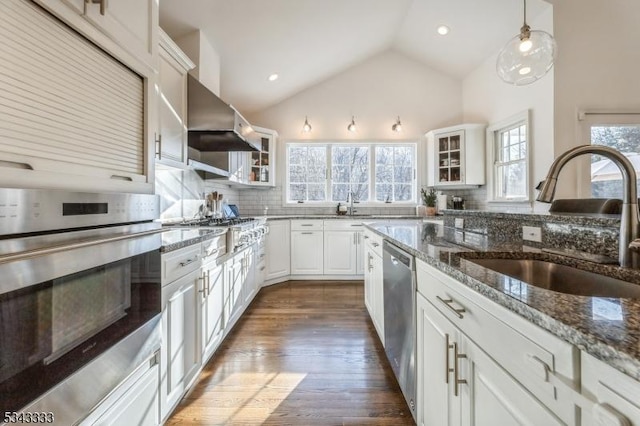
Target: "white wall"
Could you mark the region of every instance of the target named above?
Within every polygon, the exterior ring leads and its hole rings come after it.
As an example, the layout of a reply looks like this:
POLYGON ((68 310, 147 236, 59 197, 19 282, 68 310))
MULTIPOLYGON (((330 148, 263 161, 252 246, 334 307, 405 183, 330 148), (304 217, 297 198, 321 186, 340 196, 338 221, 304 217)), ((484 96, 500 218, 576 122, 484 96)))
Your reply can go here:
POLYGON ((220 96, 220 83, 221 69, 220 56, 201 30, 196 30, 181 37, 176 40, 174 40, 179 46, 196 65, 194 69, 189 72, 191 74, 214 93, 220 96))
MULTIPOLYGON (((546 176, 546 172, 554 157, 554 114, 553 107, 554 85, 554 75, 551 71, 535 83, 525 86, 513 86, 502 81, 497 75, 495 66, 498 52, 490 57, 478 68, 468 75, 463 82, 463 114, 465 122, 474 122, 491 124, 499 122, 527 109, 531 111, 531 139, 530 143, 532 159, 531 166, 532 179, 530 179, 532 190, 535 185, 546 176)), ((539 29, 552 33, 554 16, 553 8, 549 7, 545 12, 529 23, 534 30, 539 29)), ((545 206, 536 205, 536 209, 544 210, 545 206)), ((487 173, 491 172, 490 165, 487 165, 487 173)))
MULTIPOLYGON (((599 109, 627 109, 640 111, 640 8, 640 2, 633 0, 548 0, 554 7, 554 31, 559 50, 554 72, 555 82, 554 112, 555 140, 554 153, 556 157, 569 148, 580 144, 577 117, 578 110, 599 109)), ((557 192, 558 197, 578 195, 578 182, 575 164, 568 163, 574 167, 561 173, 557 192)))
POLYGON ((395 51, 386 51, 333 77, 305 90, 278 104, 248 117, 253 124, 277 130, 282 140, 301 139, 330 140, 359 139, 420 139, 427 130, 459 123, 462 117, 461 86, 459 81, 431 69, 395 51), (390 130, 397 116, 401 117, 404 132, 399 135, 390 130), (354 135, 345 129, 354 114, 359 131, 354 135), (306 115, 313 128, 312 134, 305 134, 301 131, 306 115))

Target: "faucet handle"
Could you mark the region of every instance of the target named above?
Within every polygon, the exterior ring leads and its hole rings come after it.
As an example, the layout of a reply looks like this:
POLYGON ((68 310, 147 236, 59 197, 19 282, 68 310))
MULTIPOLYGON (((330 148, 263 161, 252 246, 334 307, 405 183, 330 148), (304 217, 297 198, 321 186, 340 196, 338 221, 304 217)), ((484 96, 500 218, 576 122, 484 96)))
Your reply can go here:
POLYGON ((543 180, 538 183, 538 185, 534 188, 537 190, 541 190, 544 185, 546 181, 547 180, 543 180))

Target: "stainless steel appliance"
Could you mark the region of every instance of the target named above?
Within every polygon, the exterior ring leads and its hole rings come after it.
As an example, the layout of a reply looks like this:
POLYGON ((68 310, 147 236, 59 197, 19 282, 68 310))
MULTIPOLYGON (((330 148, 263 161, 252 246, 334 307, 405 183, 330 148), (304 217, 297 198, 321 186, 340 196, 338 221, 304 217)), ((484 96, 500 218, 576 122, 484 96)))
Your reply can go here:
POLYGON ((0 291, 0 420, 8 412, 53 412, 57 424, 76 424, 134 370, 146 361, 152 363, 161 341, 159 326, 161 293, 160 272, 160 225, 151 221, 159 215, 159 199, 153 195, 119 194, 97 194, 42 190, 0 189, 0 291))
POLYGON ((237 252, 253 244, 262 240, 267 231, 265 218, 241 218, 210 218, 192 221, 180 224, 179 226, 216 227, 228 227, 226 246, 227 252, 237 252))
POLYGON ((416 356, 415 352, 416 342, 416 285, 414 257, 385 241, 383 245, 383 278, 385 351, 403 394, 414 418, 416 417, 416 356))

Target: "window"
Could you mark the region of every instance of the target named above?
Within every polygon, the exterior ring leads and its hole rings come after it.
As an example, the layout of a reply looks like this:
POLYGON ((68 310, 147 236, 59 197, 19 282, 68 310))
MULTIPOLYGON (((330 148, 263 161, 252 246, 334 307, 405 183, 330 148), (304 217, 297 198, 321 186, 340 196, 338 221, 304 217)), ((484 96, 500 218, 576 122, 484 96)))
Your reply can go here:
POLYGON ((516 201, 529 201, 530 197, 528 170, 529 143, 528 139, 528 112, 524 112, 489 128, 490 141, 493 145, 493 167, 492 186, 493 200, 509 202, 516 201))
POLYGON ((289 200, 293 202, 316 201, 324 201, 326 198, 326 172, 327 150, 326 146, 288 146, 288 190, 289 200))
POLYGON ((416 143, 391 144, 373 143, 335 143, 311 144, 289 143, 287 147, 287 187, 286 203, 321 203, 332 204, 346 201, 349 194, 354 194, 354 200, 364 203, 375 203, 398 202, 413 203, 416 199, 417 186, 415 173, 416 143))
MULTIPOLYGON (((633 118, 626 124, 612 122, 617 120, 608 119, 608 124, 602 121, 602 116, 597 122, 589 123, 589 131, 590 143, 611 147, 623 153, 632 163, 636 171, 640 170, 640 117, 635 115, 636 124, 632 124, 633 118)), ((591 198, 622 198, 623 192, 622 176, 617 166, 608 158, 598 155, 591 155, 590 178, 591 198)))

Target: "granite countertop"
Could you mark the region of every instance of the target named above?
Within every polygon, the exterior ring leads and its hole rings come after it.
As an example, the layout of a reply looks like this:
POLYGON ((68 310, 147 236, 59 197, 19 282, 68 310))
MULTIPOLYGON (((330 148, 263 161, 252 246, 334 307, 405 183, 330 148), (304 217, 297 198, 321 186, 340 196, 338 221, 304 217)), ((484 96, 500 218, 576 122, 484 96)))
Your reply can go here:
POLYGON ((545 253, 526 253, 521 241, 492 240, 490 236, 463 231, 434 224, 415 221, 414 223, 373 223, 366 226, 387 240, 493 301, 628 375, 640 381, 640 299, 630 299, 577 296, 546 290, 498 273, 473 263, 470 259, 483 257, 514 258, 539 258, 623 279, 640 285, 640 271, 614 266, 607 266, 545 253))
POLYGON ((334 219, 339 220, 359 220, 366 221, 386 219, 393 220, 401 219, 420 220, 424 219, 427 220, 442 220, 444 216, 438 216, 420 217, 413 215, 340 215, 334 214, 324 215, 320 214, 316 215, 304 215, 284 215, 262 216, 269 221, 274 220, 285 220, 298 219, 303 220, 307 219, 326 220, 330 220, 334 219))
POLYGON ((161 252, 165 253, 173 251, 211 239, 217 236, 225 234, 228 231, 226 227, 209 228, 205 227, 176 228, 168 227, 162 231, 162 244, 160 250, 161 252))

